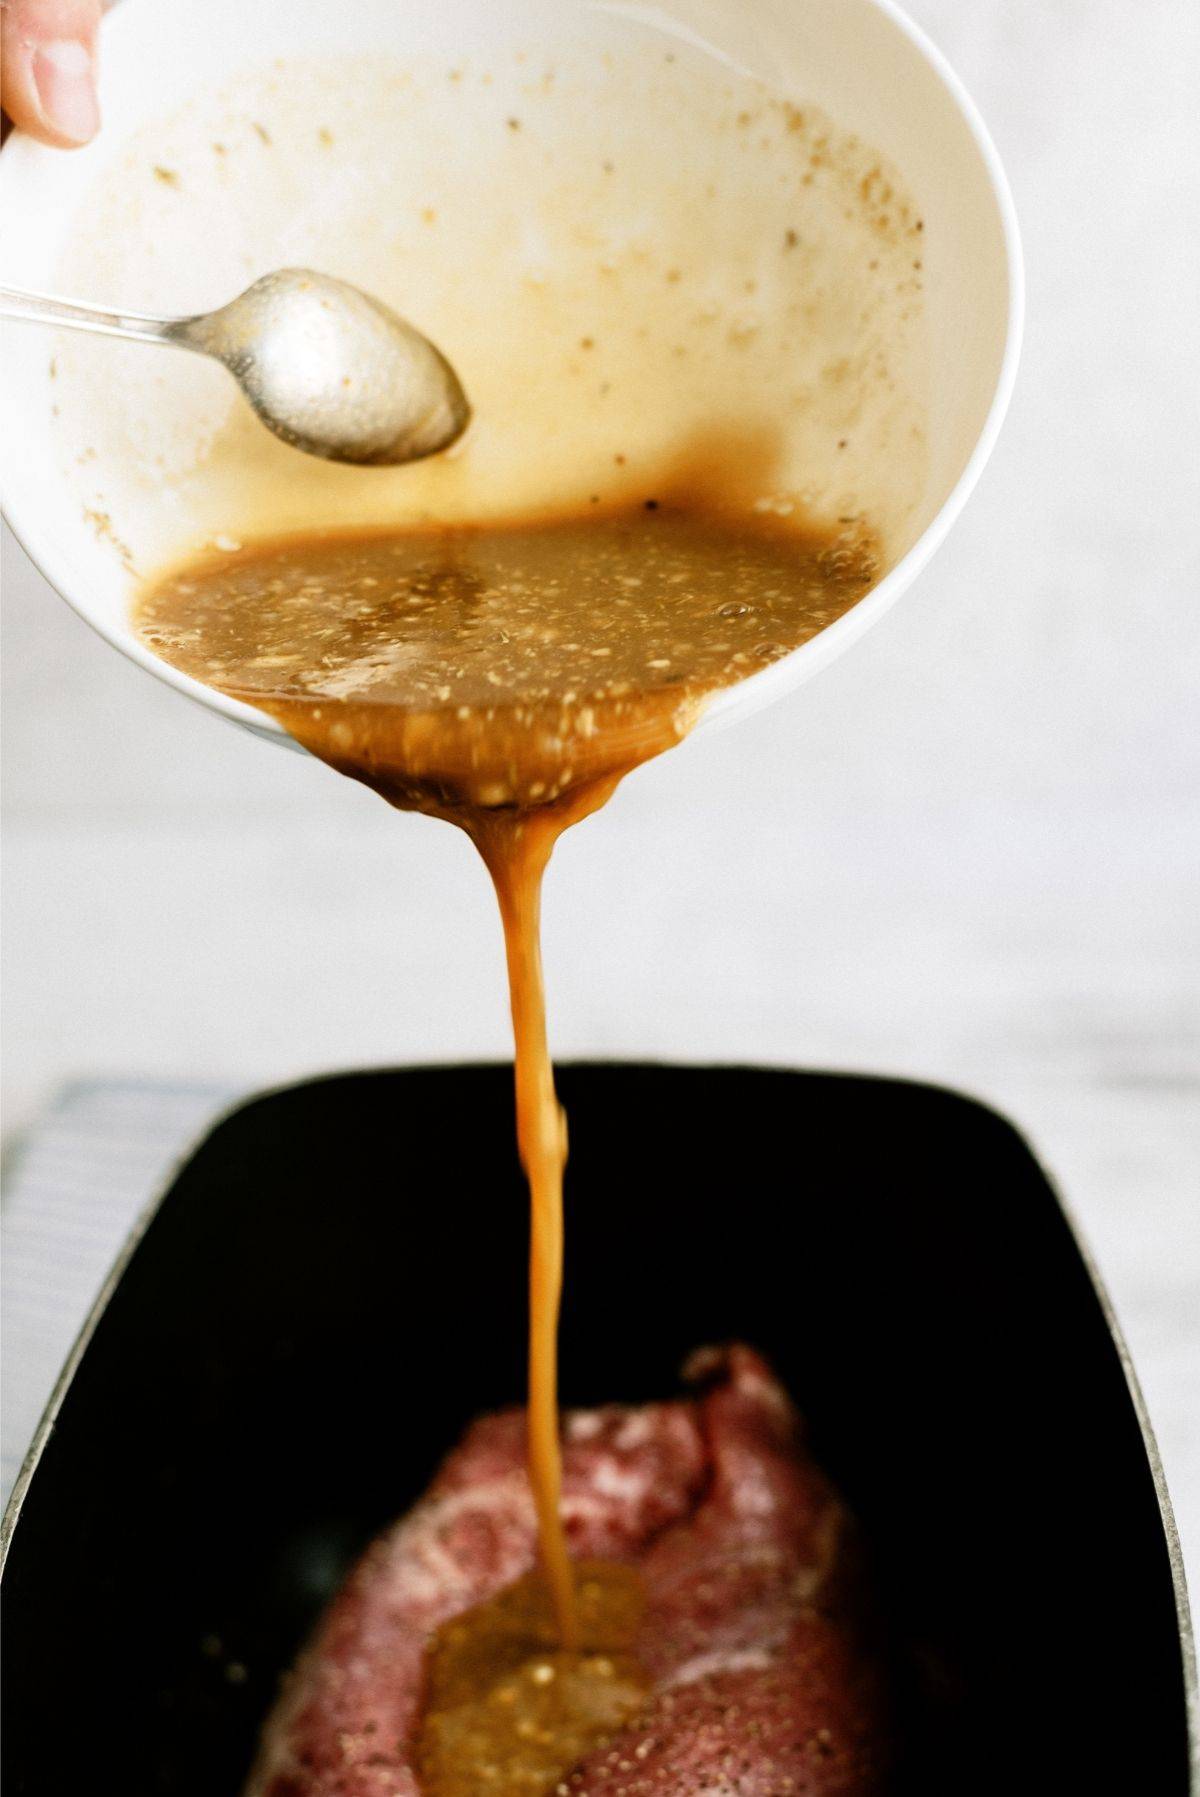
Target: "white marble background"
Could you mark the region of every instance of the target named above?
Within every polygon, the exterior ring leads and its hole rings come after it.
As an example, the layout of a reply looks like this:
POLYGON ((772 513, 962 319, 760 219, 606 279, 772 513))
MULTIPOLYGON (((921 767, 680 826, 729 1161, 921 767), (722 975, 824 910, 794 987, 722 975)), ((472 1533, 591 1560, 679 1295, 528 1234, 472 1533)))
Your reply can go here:
MULTIPOLYGON (((561 851, 549 888, 546 944, 559 1052, 747 1059, 922 1075, 968 1088, 1010 1112, 1058 1175, 1114 1293, 1160 1434, 1187 1549, 1200 1565, 1200 998, 1197 437, 1200 14, 1189 0, 913 0, 912 10, 949 54, 988 117, 1013 181, 1030 263, 1028 342, 1013 412, 978 495, 918 588, 858 649, 788 703, 647 768, 561 851)), ((4 540, 7 1127, 19 1130, 68 1077, 101 1074, 260 1083, 345 1065, 505 1054, 507 1025, 494 908, 465 842, 191 708, 100 645, 4 540)))

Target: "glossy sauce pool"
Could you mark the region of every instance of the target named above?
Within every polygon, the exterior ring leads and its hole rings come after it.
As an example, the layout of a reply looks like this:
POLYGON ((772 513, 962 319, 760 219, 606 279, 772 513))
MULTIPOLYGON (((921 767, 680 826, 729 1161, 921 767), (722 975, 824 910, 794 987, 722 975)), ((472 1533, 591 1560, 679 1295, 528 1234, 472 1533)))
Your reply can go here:
MULTIPOLYGON (((603 804, 624 774, 685 736, 710 695, 795 649, 845 612, 869 589, 879 570, 870 531, 856 518, 822 534, 744 510, 650 499, 621 512, 472 529, 319 535, 263 543, 184 565, 144 592, 136 616, 141 637, 154 652, 200 681, 273 714, 309 751, 400 805, 453 820, 474 839, 495 884, 504 928, 514 1033, 518 1148, 530 1187, 529 1465, 555 1640, 529 1640, 528 1678, 493 1664, 496 1617, 484 1608, 461 1619, 432 1655, 432 1708, 426 1722, 427 1789, 434 1794, 470 1789, 478 1770, 469 1753, 498 1752, 495 1736, 472 1726, 457 1749, 438 1708, 440 1665, 449 1708, 462 1709, 462 1667, 475 1667, 519 1694, 503 1725, 544 1737, 549 1760, 567 1764, 611 1722, 613 1664, 635 1698, 639 1681, 624 1660, 628 1628, 606 1639, 604 1615, 628 1616, 624 1600, 614 1601, 624 1569, 590 1569, 594 1617, 582 1616, 561 1520, 556 1355, 563 1249, 562 1182, 568 1144, 547 1045, 539 924, 542 875, 561 831, 603 804), (533 1669, 548 1664, 566 1704, 550 1711, 533 1669), (552 1647, 571 1662, 546 1661, 552 1647)), ((498 1794, 535 1788, 514 1763, 508 1782, 487 1783, 498 1794)), ((492 1685, 478 1680, 482 1716, 494 1716, 492 1685)))

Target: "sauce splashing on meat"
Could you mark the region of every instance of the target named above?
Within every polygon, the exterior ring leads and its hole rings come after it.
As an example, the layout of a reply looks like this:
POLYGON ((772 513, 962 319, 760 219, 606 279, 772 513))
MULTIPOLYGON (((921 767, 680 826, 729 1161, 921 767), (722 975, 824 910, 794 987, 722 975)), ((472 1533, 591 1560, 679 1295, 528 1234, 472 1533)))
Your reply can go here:
POLYGON ((541 1797, 569 1767, 619 1733, 642 1708, 650 1685, 633 1651, 645 1605, 637 1572, 630 1566, 586 1561, 577 1567, 577 1646, 564 1649, 543 1580, 532 1574, 442 1627, 427 1650, 426 1703, 414 1755, 426 1797, 476 1797, 483 1789, 500 1797, 541 1797))

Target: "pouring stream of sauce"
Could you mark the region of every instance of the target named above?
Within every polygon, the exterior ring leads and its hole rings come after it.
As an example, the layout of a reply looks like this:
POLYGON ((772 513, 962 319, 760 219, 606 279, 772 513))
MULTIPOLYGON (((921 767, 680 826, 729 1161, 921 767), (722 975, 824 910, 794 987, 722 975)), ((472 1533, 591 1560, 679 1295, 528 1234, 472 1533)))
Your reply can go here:
MULTIPOLYGON (((556 1720, 499 1705, 484 1646, 497 1624, 486 1608, 456 1621, 452 1659, 480 1674, 469 1752, 507 1766, 492 1726, 517 1727, 553 1760, 557 1733, 566 1765, 610 1723, 611 1663, 599 1649, 628 1650, 628 1632, 608 1643, 601 1622, 583 1628, 562 1518, 557 1398, 557 1331, 562 1282, 565 1119, 556 1099, 547 1038, 539 927, 542 876, 561 832, 604 804, 625 773, 686 735, 710 693, 770 664, 840 616, 868 590, 877 572, 874 544, 862 521, 846 519, 835 533, 808 531, 728 505, 649 501, 635 511, 473 530, 329 535, 267 543, 178 568, 143 594, 136 622, 147 646, 188 674, 271 713, 310 751, 398 805, 443 817, 468 831, 492 875, 504 928, 513 1025, 518 1146, 531 1197, 528 1454, 543 1572, 552 1606, 558 1651, 571 1661, 560 1688, 575 1694, 556 1720)), ((474 1788, 478 1757, 451 1776, 441 1757, 432 1797, 474 1788)), ((601 1618, 608 1598, 603 1569, 591 1569, 601 1618)), ((548 1653, 544 1631, 528 1642, 530 1667, 548 1653)), ((513 1770, 497 1794, 533 1789, 513 1770)), ((425 1730, 441 1739, 436 1701, 425 1730)))
POLYGON ((549 1586, 561 1647, 576 1652, 581 1641, 573 1575, 561 1517, 561 1458, 558 1429, 557 1342, 563 1270, 563 1176, 567 1154, 567 1124, 555 1092, 548 1044, 540 944, 540 909, 544 872, 560 832, 605 801, 616 782, 615 778, 584 790, 565 806, 550 812, 483 817, 473 824, 471 832, 494 882, 504 930, 515 1049, 515 1082, 518 1150, 529 1188, 531 1205, 528 1368, 528 1456, 544 1573, 549 1586))

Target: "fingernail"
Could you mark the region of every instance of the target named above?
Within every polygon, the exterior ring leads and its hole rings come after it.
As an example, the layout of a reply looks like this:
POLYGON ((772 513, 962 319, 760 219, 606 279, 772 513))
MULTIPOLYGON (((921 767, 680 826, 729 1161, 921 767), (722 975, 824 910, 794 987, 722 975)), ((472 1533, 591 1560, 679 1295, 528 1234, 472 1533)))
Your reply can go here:
POLYGON ((54 40, 37 46, 33 59, 33 75, 45 123, 58 133, 76 143, 87 143, 99 126, 99 110, 96 96, 91 52, 85 43, 74 40, 54 40))

